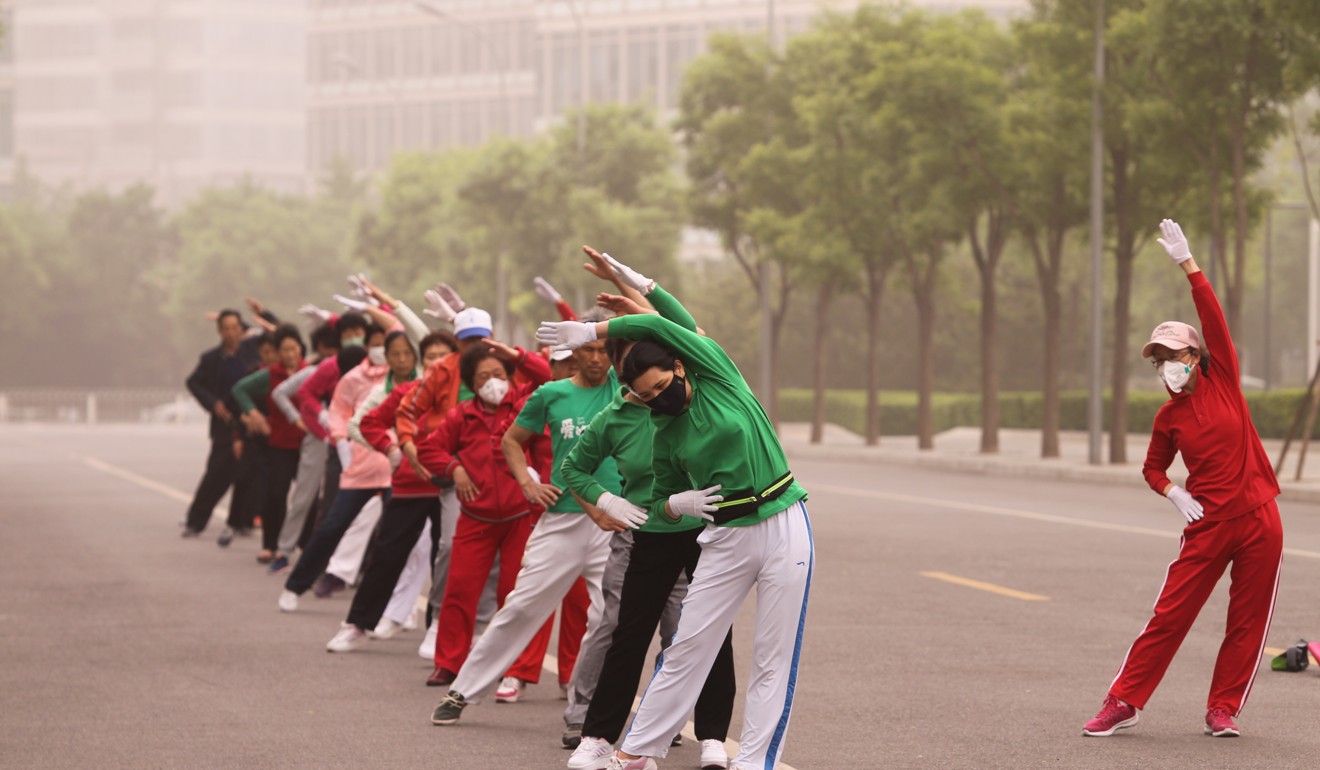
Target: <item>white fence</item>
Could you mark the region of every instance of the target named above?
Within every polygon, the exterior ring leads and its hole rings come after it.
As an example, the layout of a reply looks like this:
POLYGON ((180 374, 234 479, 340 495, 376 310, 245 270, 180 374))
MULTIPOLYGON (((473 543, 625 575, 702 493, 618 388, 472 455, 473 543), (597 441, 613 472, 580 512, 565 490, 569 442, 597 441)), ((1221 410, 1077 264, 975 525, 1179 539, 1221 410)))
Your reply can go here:
POLYGON ((206 414, 186 391, 167 389, 116 389, 86 390, 55 388, 0 390, 0 423, 49 422, 94 424, 99 423, 203 423, 208 419, 206 414))

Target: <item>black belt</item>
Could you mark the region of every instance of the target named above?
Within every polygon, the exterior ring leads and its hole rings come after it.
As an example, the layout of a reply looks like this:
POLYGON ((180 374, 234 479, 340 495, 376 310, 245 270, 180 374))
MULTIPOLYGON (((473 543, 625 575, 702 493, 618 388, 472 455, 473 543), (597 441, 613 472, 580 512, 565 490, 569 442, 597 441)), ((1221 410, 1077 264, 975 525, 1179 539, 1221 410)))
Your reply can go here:
POLYGON ((712 514, 715 524, 721 525, 757 512, 761 504, 779 498, 792 485, 794 478, 792 472, 787 472, 760 493, 751 490, 726 493, 724 501, 716 504, 717 511, 712 514))

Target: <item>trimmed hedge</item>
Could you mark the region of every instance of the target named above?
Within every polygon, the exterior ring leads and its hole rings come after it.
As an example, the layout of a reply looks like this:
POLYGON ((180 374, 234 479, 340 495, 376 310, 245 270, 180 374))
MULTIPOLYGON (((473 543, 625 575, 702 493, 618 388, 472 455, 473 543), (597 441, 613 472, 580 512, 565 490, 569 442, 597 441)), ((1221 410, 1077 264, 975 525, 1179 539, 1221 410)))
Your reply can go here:
MULTIPOLYGON (((1257 430, 1263 438, 1285 439, 1305 389, 1281 389, 1265 392, 1249 392, 1247 399, 1257 430)), ((932 417, 936 433, 956 427, 980 427, 980 398, 979 394, 937 393, 933 395, 932 417)), ((917 393, 909 391, 882 391, 880 395, 880 428, 883 435, 915 435, 917 393)), ((1043 400, 1039 392, 1002 392, 999 397, 1002 428, 1039 429, 1043 400)), ((827 393, 825 420, 860 434, 865 433, 865 405, 864 390, 832 390, 827 393)), ((1128 393, 1128 432, 1148 433, 1159 408, 1168 400, 1167 394, 1141 391, 1128 393)), ((1066 390, 1061 395, 1060 423, 1063 430, 1087 430, 1088 393, 1066 390)), ((780 391, 780 419, 786 422, 807 422, 811 421, 812 391, 805 389, 785 389, 780 391)), ((1107 429, 1111 403, 1106 394, 1104 404, 1107 429)), ((1319 417, 1312 438, 1320 438, 1320 421, 1319 417)))

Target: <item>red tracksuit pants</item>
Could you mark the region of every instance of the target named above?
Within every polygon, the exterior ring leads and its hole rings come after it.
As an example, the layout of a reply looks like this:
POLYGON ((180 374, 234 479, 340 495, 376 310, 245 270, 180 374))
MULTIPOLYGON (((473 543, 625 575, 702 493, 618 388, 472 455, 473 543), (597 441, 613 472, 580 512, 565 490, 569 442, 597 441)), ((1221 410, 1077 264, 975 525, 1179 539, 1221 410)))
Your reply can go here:
POLYGON ((1274 608, 1282 556, 1283 534, 1277 505, 1271 501, 1248 513, 1225 521, 1198 521, 1185 528, 1178 557, 1171 563, 1152 616, 1128 652, 1108 693, 1139 709, 1143 709, 1163 677, 1173 657, 1222 574, 1231 565, 1231 585, 1225 637, 1218 654, 1206 708, 1222 708, 1236 716, 1242 710, 1258 670, 1274 608))

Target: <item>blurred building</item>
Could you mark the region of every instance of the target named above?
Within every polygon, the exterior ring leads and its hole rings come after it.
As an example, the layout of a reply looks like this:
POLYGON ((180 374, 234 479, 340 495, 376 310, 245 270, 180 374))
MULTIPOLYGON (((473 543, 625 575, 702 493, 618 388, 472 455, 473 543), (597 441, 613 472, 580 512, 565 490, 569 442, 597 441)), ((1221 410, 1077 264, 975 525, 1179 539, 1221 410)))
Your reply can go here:
MULTIPOLYGON (((309 170, 316 175, 337 157, 362 170, 382 168, 394 150, 478 144, 497 134, 524 136, 536 132, 581 102, 645 101, 665 114, 675 109, 684 66, 705 50, 708 36, 719 31, 756 33, 765 29, 770 2, 757 0, 313 0, 309 40, 309 170)), ((800 32, 821 9, 851 9, 857 0, 772 0, 779 36, 800 32)), ((909 4, 940 11, 979 6, 997 17, 1022 13, 1028 0, 917 0, 909 4)))
POLYGON ((272 189, 302 190, 306 172, 306 78, 307 0, 9 0, 5 37, 12 45, 12 64, 0 63, 0 120, 12 93, 12 154, 37 178, 52 183, 70 182, 79 188, 105 186, 116 189, 144 180, 157 188, 159 201, 176 205, 204 186, 249 177, 272 189))

